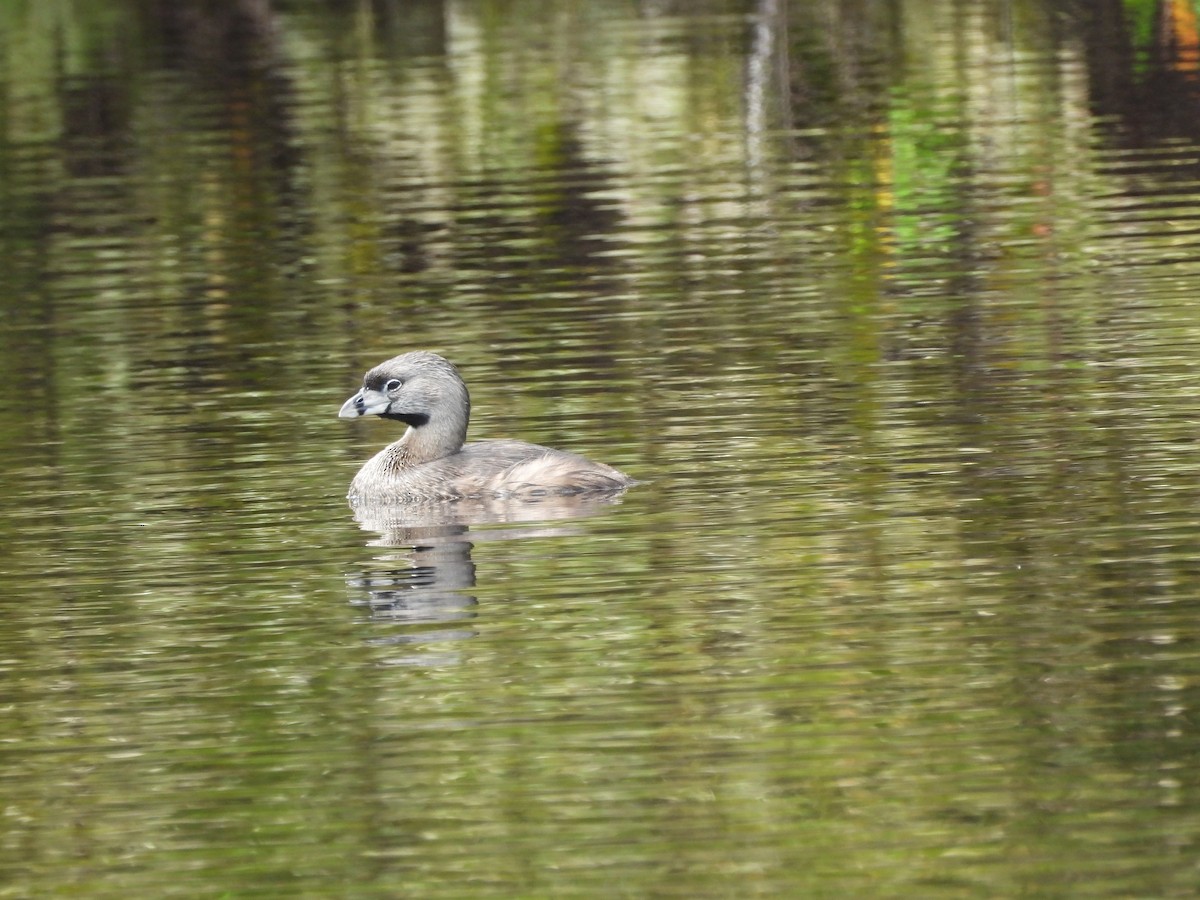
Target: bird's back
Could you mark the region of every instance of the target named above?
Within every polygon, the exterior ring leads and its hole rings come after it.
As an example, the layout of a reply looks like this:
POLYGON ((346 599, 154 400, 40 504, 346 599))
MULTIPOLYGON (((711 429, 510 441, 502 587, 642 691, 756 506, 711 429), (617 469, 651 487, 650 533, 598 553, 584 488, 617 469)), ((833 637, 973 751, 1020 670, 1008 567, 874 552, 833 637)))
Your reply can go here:
POLYGON ((476 497, 534 498, 539 496, 614 493, 632 485, 635 481, 614 468, 575 454, 517 440, 492 440, 468 443, 460 451, 433 461, 398 469, 388 455, 395 445, 386 449, 362 468, 351 487, 351 496, 374 502, 394 500, 440 501, 476 497))

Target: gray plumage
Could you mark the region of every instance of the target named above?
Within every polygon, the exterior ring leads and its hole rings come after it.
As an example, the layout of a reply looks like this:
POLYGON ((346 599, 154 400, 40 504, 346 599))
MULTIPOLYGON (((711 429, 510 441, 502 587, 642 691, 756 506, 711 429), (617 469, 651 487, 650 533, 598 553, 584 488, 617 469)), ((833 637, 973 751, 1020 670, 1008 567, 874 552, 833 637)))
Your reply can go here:
POLYGON ((470 413, 469 393, 456 368, 446 359, 432 352, 416 351, 395 357, 366 372, 361 390, 344 403, 338 415, 344 419, 373 414, 408 424, 404 437, 382 450, 362 467, 352 482, 349 495, 352 500, 373 503, 453 500, 471 498, 616 493, 636 482, 612 467, 570 453, 516 440, 488 440, 464 445, 470 413))

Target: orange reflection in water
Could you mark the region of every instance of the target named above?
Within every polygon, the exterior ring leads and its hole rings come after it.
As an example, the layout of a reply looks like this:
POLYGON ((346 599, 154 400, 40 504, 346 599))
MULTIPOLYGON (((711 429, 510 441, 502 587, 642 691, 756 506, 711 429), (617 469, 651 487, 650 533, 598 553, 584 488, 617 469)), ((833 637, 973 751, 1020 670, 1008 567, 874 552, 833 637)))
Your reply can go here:
POLYGON ((1195 8, 1190 0, 1167 0, 1163 12, 1161 38, 1162 45, 1168 51, 1171 68, 1183 72, 1194 72, 1200 69, 1200 25, 1195 8))

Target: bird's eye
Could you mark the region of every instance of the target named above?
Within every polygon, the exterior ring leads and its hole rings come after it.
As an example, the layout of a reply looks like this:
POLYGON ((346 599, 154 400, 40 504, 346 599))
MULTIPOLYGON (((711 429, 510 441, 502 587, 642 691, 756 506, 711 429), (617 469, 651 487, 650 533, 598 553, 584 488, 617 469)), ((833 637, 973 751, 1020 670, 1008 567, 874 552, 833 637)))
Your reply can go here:
POLYGON ((389 379, 385 385, 385 391, 389 393, 399 389, 402 385, 402 381, 395 379, 389 379))

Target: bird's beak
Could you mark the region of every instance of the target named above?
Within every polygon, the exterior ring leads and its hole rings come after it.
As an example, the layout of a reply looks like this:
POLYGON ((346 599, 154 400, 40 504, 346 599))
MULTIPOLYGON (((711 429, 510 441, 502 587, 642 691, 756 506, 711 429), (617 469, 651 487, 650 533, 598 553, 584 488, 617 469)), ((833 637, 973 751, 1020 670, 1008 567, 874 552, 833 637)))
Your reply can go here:
POLYGON ((338 414, 339 418, 354 418, 369 415, 381 415, 386 413, 391 403, 390 399, 382 392, 364 388, 344 402, 338 414))

